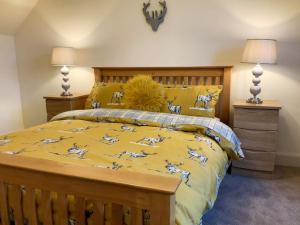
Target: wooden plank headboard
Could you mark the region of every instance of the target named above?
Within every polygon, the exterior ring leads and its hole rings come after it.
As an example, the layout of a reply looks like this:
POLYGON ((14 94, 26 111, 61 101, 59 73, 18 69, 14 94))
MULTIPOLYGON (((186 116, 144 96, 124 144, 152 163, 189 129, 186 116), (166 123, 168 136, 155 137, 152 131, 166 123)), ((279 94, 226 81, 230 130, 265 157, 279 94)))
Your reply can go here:
POLYGON ((231 72, 232 66, 210 66, 208 67, 94 67, 95 77, 95 82, 125 82, 129 79, 138 74, 144 74, 151 75, 153 79, 164 84, 204 85, 223 85, 223 91, 220 97, 219 102, 216 107, 216 117, 220 118, 222 122, 229 124, 230 104, 230 86, 231 72))

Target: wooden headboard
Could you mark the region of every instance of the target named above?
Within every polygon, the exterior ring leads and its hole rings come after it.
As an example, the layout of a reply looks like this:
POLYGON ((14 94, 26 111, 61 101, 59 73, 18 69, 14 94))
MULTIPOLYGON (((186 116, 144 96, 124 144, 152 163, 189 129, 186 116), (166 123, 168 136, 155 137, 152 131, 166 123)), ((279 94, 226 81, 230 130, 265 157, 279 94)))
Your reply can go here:
POLYGON ((153 79, 164 84, 204 85, 223 85, 223 91, 220 97, 219 102, 216 107, 216 117, 220 118, 222 122, 229 124, 230 104, 230 84, 231 72, 232 66, 212 66, 210 67, 94 67, 95 77, 95 82, 125 82, 129 79, 138 74, 144 74, 151 75, 153 79))

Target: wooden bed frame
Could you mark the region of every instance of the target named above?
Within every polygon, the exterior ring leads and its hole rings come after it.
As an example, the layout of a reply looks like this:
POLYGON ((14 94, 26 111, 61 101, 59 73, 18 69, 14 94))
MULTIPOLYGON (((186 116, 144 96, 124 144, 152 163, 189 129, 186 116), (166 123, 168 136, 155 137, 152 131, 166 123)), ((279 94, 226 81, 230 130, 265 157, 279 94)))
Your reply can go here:
MULTIPOLYGON (((10 204, 13 211, 15 225, 24 225, 23 198, 22 192, 26 191, 26 196, 32 201, 27 201, 25 206, 28 212, 27 219, 30 225, 38 225, 39 220, 45 225, 53 225, 53 206, 50 196, 51 191, 57 193, 59 225, 68 225, 68 195, 75 196, 75 212, 76 224, 82 225, 86 224, 85 209, 87 202, 93 202, 93 214, 91 218, 94 225, 104 225, 104 205, 112 202, 112 212, 111 225, 122 225, 123 207, 131 207, 132 225, 143 225, 142 210, 148 209, 150 213, 150 225, 175 225, 175 193, 180 183, 179 179, 170 177, 150 175, 126 171, 115 171, 108 169, 76 166, 52 161, 19 156, 12 156, 0 154, 0 205, 1 225, 10 225, 10 204), (41 190, 41 205, 37 206, 35 193, 36 189, 41 190), (43 208, 43 218, 38 218, 37 207, 43 208)), ((126 82, 131 77, 137 74, 149 74, 157 81, 167 84, 179 84, 190 85, 203 84, 207 85, 214 84, 219 84, 224 86, 219 103, 216 108, 216 114, 224 123, 228 123, 229 118, 230 81, 231 66, 223 67, 201 67, 177 68, 173 67, 155 68, 94 68, 96 81, 126 82)))

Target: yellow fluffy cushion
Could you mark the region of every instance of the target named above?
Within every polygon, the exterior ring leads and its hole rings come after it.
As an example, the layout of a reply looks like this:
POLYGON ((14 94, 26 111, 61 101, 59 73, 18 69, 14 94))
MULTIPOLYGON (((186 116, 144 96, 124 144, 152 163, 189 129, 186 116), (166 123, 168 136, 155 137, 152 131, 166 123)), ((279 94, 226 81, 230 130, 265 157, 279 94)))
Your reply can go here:
POLYGON ((163 107, 166 103, 164 96, 164 89, 162 85, 154 81, 150 76, 144 75, 139 75, 126 82, 128 83, 124 86, 125 92, 124 101, 126 108, 156 112, 160 112, 163 107))

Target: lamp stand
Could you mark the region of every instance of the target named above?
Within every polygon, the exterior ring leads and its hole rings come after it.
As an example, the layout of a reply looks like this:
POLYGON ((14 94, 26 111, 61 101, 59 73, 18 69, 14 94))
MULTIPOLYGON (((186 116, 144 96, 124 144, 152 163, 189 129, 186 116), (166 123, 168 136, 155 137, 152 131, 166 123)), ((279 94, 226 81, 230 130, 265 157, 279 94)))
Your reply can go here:
POLYGON ((62 73, 63 77, 62 87, 64 91, 61 94, 61 96, 72 96, 72 94, 68 91, 70 88, 69 79, 68 75, 70 71, 68 67, 67 66, 63 66, 61 70, 61 75, 62 73))
POLYGON ((261 93, 261 87, 259 85, 261 82, 260 77, 263 73, 263 69, 260 64, 258 64, 253 68, 252 73, 254 77, 252 80, 253 86, 251 86, 250 91, 250 93, 254 96, 247 100, 247 103, 256 104, 262 104, 263 102, 260 98, 256 97, 261 93))

